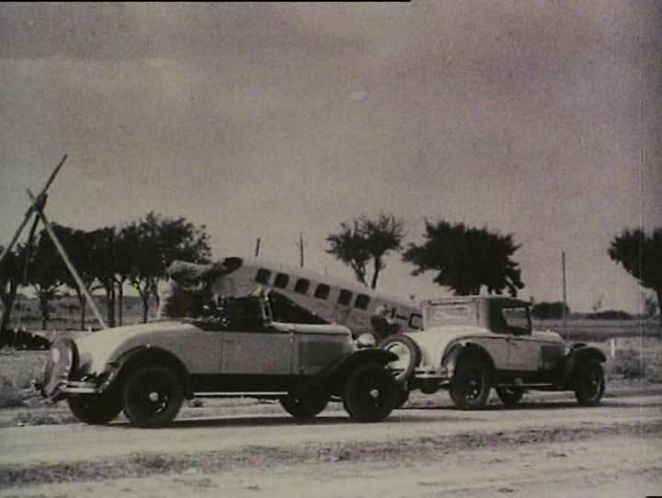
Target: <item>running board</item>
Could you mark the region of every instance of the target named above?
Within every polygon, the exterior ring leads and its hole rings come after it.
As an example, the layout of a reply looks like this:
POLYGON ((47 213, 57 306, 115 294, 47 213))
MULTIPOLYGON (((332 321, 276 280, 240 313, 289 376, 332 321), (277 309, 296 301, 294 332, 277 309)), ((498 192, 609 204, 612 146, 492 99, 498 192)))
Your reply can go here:
POLYGON ((255 392, 249 391, 244 392, 194 392, 193 395, 195 397, 216 398, 247 397, 279 397, 288 395, 288 392, 282 391, 267 392, 259 391, 255 392))

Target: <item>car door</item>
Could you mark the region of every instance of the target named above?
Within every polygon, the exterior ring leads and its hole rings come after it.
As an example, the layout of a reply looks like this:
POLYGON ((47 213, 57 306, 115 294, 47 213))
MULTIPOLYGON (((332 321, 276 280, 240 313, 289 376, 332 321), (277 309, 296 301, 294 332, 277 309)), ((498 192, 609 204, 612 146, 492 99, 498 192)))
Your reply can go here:
POLYGON ((221 368, 223 374, 236 375, 244 374, 249 375, 288 375, 292 373, 293 369, 294 339, 294 331, 292 326, 275 323, 265 329, 257 331, 227 331, 223 333, 222 350, 222 361, 221 368))
POLYGON ((531 336, 531 324, 529 315, 527 309, 522 307, 503 308, 503 316, 507 324, 508 366, 508 370, 523 371, 529 372, 536 371, 540 368, 540 343, 531 336))

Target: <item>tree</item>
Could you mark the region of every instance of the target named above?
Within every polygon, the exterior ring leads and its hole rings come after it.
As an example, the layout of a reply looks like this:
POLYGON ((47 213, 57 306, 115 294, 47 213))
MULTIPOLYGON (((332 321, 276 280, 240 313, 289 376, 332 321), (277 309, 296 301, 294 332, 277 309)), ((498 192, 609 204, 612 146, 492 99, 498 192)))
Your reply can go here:
POLYGON ((479 294, 482 287, 486 286, 488 293, 500 294, 506 288, 511 296, 516 296, 519 289, 523 288, 519 264, 512 260, 512 256, 520 246, 516 245, 511 234, 504 235, 489 232, 485 227, 481 229, 468 227, 461 223, 455 225, 443 220, 434 224, 426 221, 425 242, 419 245, 410 244, 402 258, 416 266, 412 274, 417 275, 430 270, 439 272, 433 280, 437 284, 451 288, 458 295, 479 294))
POLYGON ((368 264, 372 261, 373 270, 370 287, 375 289, 381 271, 385 268, 384 257, 391 251, 400 251, 402 247, 402 241, 405 235, 403 222, 391 214, 380 213, 376 220, 371 220, 363 214, 351 224, 341 222, 341 232, 329 235, 327 239, 330 245, 327 252, 352 268, 358 281, 368 286, 366 278, 368 264))
MULTIPOLYGON (((608 253, 612 260, 622 265, 625 270, 638 280, 641 286, 653 290, 657 296, 658 306, 662 305, 662 228, 655 228, 651 235, 647 235, 641 228, 631 230, 626 229, 619 235, 615 236, 611 243, 608 253)), ((662 324, 662 314, 660 318, 662 324)))
POLYGON ((42 329, 46 329, 48 321, 50 318, 50 301, 58 296, 61 286, 65 284, 67 270, 56 248, 45 229, 40 232, 36 246, 30 253, 27 269, 27 282, 34 287, 37 298, 42 319, 42 329))
MULTIPOLYGON (((56 224, 53 224, 53 229, 77 271, 87 289, 91 291, 96 277, 96 267, 95 263, 97 255, 94 252, 96 232, 88 232, 56 224)), ((75 291, 78 300, 80 313, 80 329, 85 330, 86 312, 86 302, 84 294, 69 271, 65 271, 63 277, 67 286, 75 291)))
POLYGON ((130 224, 123 228, 121 238, 125 253, 129 259, 131 285, 137 290, 141 298, 143 306, 143 322, 147 321, 150 297, 154 297, 158 303, 159 299, 158 288, 158 282, 166 277, 166 269, 172 261, 178 259, 196 263, 207 263, 211 255, 208 236, 203 225, 198 227, 187 221, 184 217, 174 218, 169 218, 150 212, 143 218, 130 224))
MULTIPOLYGON (((7 335, 11 318, 11 313, 19 286, 22 282, 23 274, 22 269, 24 256, 20 248, 9 252, 0 264, 0 301, 2 305, 2 313, 0 317, 0 345, 10 343, 7 335)), ((4 248, 0 246, 0 254, 4 248)))

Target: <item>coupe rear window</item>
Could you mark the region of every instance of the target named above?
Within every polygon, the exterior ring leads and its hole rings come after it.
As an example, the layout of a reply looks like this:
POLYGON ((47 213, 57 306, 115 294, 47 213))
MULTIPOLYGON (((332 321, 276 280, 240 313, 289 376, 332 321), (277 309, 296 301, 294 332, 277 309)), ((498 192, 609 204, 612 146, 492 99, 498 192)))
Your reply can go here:
POLYGON ((476 325, 477 317, 473 306, 457 304, 459 305, 437 305, 428 307, 426 311, 425 326, 427 328, 438 326, 455 325, 476 325))

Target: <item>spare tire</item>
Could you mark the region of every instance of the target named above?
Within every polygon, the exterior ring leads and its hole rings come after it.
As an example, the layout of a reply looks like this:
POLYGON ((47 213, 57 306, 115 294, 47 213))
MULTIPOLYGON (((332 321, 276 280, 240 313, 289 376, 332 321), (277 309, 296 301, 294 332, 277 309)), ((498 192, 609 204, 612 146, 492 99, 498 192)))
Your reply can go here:
POLYGON ((396 371, 394 378, 396 382, 403 383, 409 380, 414 374, 421 361, 421 353, 420 349, 413 339, 403 334, 396 334, 386 338, 378 345, 382 349, 394 353, 399 359, 388 364, 388 368, 396 371))

